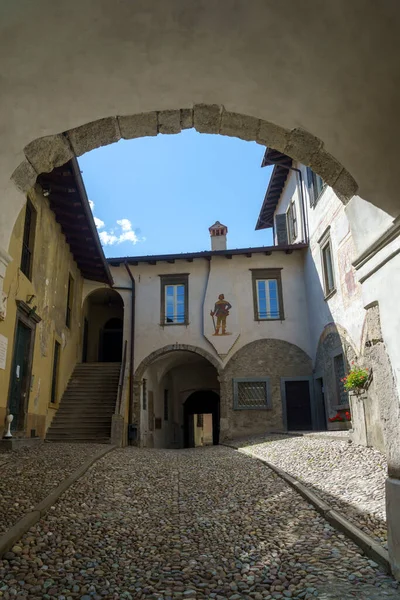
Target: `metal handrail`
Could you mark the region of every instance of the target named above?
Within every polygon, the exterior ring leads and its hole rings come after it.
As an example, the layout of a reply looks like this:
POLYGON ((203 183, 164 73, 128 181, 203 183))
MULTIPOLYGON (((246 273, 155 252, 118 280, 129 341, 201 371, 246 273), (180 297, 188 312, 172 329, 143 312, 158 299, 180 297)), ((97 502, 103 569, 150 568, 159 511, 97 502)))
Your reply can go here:
POLYGON ((127 344, 127 340, 125 340, 124 344, 123 353, 120 372, 118 386, 117 402, 116 403, 115 414, 118 415, 120 411, 121 404, 122 398, 123 384, 126 365, 127 344))

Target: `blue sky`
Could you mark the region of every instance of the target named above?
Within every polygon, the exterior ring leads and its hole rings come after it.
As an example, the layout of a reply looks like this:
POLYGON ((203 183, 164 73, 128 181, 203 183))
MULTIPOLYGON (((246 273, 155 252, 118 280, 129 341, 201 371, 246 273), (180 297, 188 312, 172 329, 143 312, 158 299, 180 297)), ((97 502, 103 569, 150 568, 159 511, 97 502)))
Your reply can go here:
POLYGON ((228 248, 254 247, 270 245, 272 237, 270 230, 254 231, 255 226, 271 173, 271 168, 260 168, 264 148, 257 144, 223 136, 200 134, 191 129, 176 135, 162 135, 125 141, 95 150, 81 157, 79 163, 106 256, 110 257, 203 251, 211 248, 208 227, 218 220, 228 226, 228 248))

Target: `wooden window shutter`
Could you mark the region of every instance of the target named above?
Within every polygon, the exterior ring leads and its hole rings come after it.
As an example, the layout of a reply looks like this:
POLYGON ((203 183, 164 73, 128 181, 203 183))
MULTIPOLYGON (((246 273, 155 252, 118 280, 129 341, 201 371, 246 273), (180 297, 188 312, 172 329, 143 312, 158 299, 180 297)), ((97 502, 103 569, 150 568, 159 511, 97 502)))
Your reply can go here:
POLYGON ((287 224, 286 213, 276 215, 275 219, 277 239, 277 245, 287 245, 288 243, 287 224))

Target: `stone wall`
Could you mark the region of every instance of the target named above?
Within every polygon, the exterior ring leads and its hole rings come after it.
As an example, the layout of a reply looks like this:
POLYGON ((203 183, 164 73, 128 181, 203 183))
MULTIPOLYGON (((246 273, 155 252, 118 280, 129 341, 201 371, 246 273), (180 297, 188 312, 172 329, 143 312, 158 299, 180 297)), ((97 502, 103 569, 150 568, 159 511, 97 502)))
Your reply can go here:
POLYGON ((298 347, 283 340, 266 339, 253 342, 240 349, 230 360, 220 376, 221 402, 221 441, 245 435, 261 433, 267 431, 281 431, 284 429, 281 392, 281 377, 289 377, 312 376, 312 362, 306 353, 298 347), (252 409, 248 410, 233 410, 233 378, 270 377, 271 409, 261 410, 252 409))
MULTIPOLYGON (((357 358, 355 349, 346 331, 338 325, 332 323, 325 328, 321 336, 318 347, 315 366, 315 378, 323 377, 325 408, 327 418, 335 416, 337 412, 338 401, 337 388, 337 384, 335 376, 333 358, 341 352, 343 355, 346 373, 352 363, 357 358)), ((348 408, 348 402, 343 408, 348 408)), ((330 427, 329 421, 327 424, 330 427)))

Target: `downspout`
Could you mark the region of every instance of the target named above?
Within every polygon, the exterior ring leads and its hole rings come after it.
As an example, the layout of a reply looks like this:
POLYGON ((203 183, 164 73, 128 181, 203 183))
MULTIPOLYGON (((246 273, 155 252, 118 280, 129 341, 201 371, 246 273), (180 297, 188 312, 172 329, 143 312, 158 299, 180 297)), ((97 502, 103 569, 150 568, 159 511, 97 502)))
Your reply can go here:
POLYGON ((130 270, 127 262, 125 262, 124 265, 130 278, 132 284, 131 291, 131 328, 130 351, 129 376, 129 396, 128 419, 128 424, 131 425, 133 416, 133 388, 134 366, 135 333, 135 281, 133 276, 130 270))

